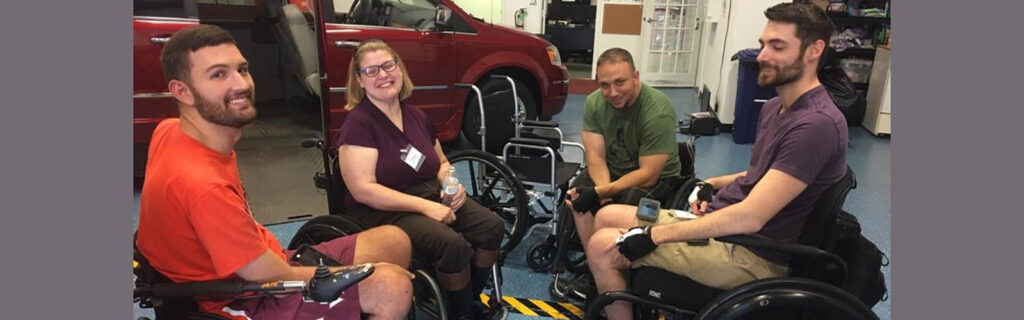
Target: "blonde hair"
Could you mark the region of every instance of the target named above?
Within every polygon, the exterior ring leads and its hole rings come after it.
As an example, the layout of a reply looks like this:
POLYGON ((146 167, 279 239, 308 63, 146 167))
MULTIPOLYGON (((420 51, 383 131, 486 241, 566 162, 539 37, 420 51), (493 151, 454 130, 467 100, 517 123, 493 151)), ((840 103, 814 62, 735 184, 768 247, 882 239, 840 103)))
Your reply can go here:
MULTIPOLYGON (((360 64, 365 54, 378 51, 385 51, 391 55, 402 72, 402 88, 399 93, 399 100, 403 101, 412 95, 413 85, 403 61, 395 51, 383 41, 374 39, 363 42, 357 48, 350 63, 349 68, 346 93, 347 99, 345 110, 351 110, 357 105, 362 102, 366 95, 365 89, 359 86, 357 79, 360 64)), ((382 70, 379 72, 386 72, 382 70)))

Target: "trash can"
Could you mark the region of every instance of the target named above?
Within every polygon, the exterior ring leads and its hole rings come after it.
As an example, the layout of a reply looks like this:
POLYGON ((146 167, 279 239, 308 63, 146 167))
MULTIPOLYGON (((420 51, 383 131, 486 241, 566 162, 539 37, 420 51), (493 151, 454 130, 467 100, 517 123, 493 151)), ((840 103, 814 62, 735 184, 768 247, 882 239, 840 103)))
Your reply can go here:
POLYGON ((739 60, 736 97, 733 127, 733 139, 735 143, 740 144, 753 143, 756 139, 757 127, 761 108, 767 100, 778 95, 773 87, 764 88, 757 84, 759 69, 757 59, 760 49, 754 48, 742 50, 733 55, 731 60, 739 60))

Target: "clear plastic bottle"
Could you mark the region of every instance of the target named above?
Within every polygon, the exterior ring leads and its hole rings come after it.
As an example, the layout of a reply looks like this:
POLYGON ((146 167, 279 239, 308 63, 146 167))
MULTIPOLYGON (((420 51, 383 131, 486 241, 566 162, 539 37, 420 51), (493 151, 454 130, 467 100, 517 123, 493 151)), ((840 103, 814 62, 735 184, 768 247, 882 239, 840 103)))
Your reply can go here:
POLYGON ((449 167, 448 171, 443 180, 442 181, 442 185, 443 195, 441 200, 443 204, 447 206, 451 206, 452 200, 457 193, 459 189, 460 182, 459 181, 454 167, 449 167))

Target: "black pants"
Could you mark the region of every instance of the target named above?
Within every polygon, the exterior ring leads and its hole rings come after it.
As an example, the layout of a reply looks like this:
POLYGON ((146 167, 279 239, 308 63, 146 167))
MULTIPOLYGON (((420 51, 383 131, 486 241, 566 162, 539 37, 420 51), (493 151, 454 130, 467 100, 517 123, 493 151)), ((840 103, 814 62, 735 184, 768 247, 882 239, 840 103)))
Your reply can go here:
MULTIPOLYGON (((449 226, 416 212, 399 212, 378 210, 359 203, 346 207, 346 214, 366 226, 393 225, 405 231, 410 238, 413 251, 427 259, 437 271, 448 273, 456 273, 468 267, 476 249, 495 251, 499 249, 504 235, 504 220, 488 209, 467 196, 465 204, 455 212, 456 218, 449 226)), ((401 191, 404 193, 440 203, 440 183, 434 179, 401 191)))
MULTIPOLYGON (((657 200, 664 204, 668 204, 668 202, 683 181, 681 177, 668 177, 660 178, 654 185, 647 187, 636 187, 625 190, 612 198, 612 203, 637 205, 641 197, 645 197, 657 200)), ((573 182, 570 188, 574 188, 578 186, 595 186, 594 182, 590 178, 588 173, 585 169, 573 182)))

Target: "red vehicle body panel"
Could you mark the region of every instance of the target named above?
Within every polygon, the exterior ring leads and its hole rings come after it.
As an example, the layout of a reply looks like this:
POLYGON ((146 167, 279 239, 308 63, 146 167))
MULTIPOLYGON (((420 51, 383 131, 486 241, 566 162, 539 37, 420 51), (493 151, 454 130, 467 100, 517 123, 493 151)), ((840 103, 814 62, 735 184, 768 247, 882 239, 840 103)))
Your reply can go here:
MULTIPOLYGON (((450 0, 439 0, 452 10, 454 20, 456 15, 473 29, 473 33, 439 31, 347 24, 326 23, 319 36, 323 41, 322 72, 326 73, 326 85, 323 91, 328 103, 326 140, 330 144, 344 119, 346 98, 342 88, 346 87, 347 69, 355 48, 334 45, 336 41, 358 42, 374 38, 383 40, 395 49, 404 60, 416 89, 407 102, 422 109, 434 123, 441 141, 456 139, 461 129, 464 110, 470 91, 452 87, 454 83, 478 83, 491 73, 515 74, 517 79, 533 89, 539 117, 547 118, 561 112, 568 93, 568 72, 564 66, 551 64, 545 49, 550 43, 528 33, 475 20, 450 0)), ((135 170, 137 174, 143 170, 146 149, 154 128, 161 120, 178 116, 176 104, 168 92, 159 61, 161 47, 160 38, 168 38, 176 31, 199 23, 198 19, 190 19, 136 16, 133 20, 134 79, 133 96, 133 131, 136 157, 135 170)))

